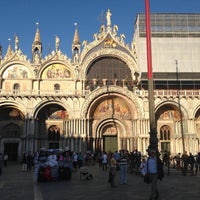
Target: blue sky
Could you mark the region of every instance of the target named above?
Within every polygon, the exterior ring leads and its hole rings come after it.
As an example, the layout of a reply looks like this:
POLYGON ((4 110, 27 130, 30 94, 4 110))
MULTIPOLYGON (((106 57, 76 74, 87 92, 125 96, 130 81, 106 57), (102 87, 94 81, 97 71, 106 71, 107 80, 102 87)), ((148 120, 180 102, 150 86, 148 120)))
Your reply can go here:
MULTIPOLYGON (((60 50, 70 58, 71 58, 71 48, 75 27, 74 23, 78 23, 79 34, 81 42, 86 39, 89 42, 93 40, 93 34, 99 32, 101 22, 100 17, 102 12, 105 14, 108 8, 111 10, 112 15, 111 17, 112 25, 116 24, 119 28, 118 34, 124 33, 126 37, 126 43, 130 43, 133 35, 135 18, 138 13, 145 13, 145 0, 0 0, 0 42, 3 47, 3 56, 6 53, 8 45, 8 39, 11 38, 11 44, 14 50, 14 34, 18 35, 19 39, 19 47, 25 55, 26 54, 30 60, 31 58, 31 53, 32 43, 35 35, 36 27, 36 22, 39 22, 39 25, 43 47, 43 58, 47 55, 49 51, 55 49, 55 35, 58 35, 60 39, 60 50)), ((200 13, 200 0, 149 0, 151 13, 200 13)))

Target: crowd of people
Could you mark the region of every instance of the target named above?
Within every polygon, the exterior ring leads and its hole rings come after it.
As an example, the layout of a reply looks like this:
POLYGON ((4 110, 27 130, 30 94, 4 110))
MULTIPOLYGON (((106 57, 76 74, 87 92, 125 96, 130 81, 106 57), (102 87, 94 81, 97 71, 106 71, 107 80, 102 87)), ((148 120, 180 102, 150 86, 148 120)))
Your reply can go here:
MULTIPOLYGON (((173 168, 180 171, 184 176, 189 175, 197 175, 200 171, 200 152, 195 155, 191 153, 187 154, 187 152, 179 153, 172 157, 168 151, 165 151, 161 154, 155 150, 151 150, 148 152, 148 156, 143 156, 137 149, 131 152, 126 151, 128 150, 123 150, 112 152, 102 152, 94 153, 90 151, 86 151, 85 153, 72 151, 68 148, 64 150, 52 150, 54 149, 46 150, 45 148, 41 148, 40 151, 33 154, 30 152, 23 154, 21 162, 23 172, 33 172, 35 180, 40 181, 60 180, 64 180, 72 178, 72 173, 78 171, 81 167, 89 165, 95 165, 98 163, 100 169, 106 173, 108 173, 108 182, 110 186, 115 188, 118 184, 123 185, 127 185, 127 174, 130 173, 141 176, 143 179, 148 173, 151 181, 151 191, 150 200, 158 199, 159 195, 157 187, 157 180, 161 180, 164 176, 164 169, 169 169, 173 168), (119 177, 119 180, 116 178, 119 177)), ((7 166, 8 156, 7 154, 4 155, 0 152, 0 175, 2 172, 2 166, 7 166)))
POLYGON ((40 152, 35 155, 33 160, 34 166, 34 174, 35 180, 39 181, 62 180, 67 180, 71 179, 72 175, 72 171, 73 172, 77 171, 77 168, 79 168, 83 166, 83 157, 81 153, 78 153, 67 148, 64 150, 52 150, 54 149, 46 150, 45 148, 41 148, 40 152))
POLYGON ((134 173, 141 176, 143 179, 148 173, 149 178, 149 182, 147 182, 151 184, 151 189, 150 200, 155 200, 159 198, 159 192, 157 186, 157 180, 162 180, 164 176, 164 170, 169 170, 170 168, 174 168, 181 171, 184 176, 188 174, 193 175, 197 175, 200 171, 200 152, 194 156, 191 152, 189 155, 185 151, 183 154, 179 153, 176 156, 172 157, 168 151, 161 152, 162 154, 157 151, 153 150, 149 150, 147 157, 141 155, 141 153, 137 149, 132 152, 124 151, 126 150, 119 151, 112 153, 108 153, 104 152, 98 156, 98 160, 99 164, 103 171, 109 171, 108 181, 112 187, 117 187, 117 183, 116 176, 118 172, 119 180, 119 184, 127 184, 127 173, 134 173))
POLYGON ((172 157, 173 156, 170 156, 169 152, 165 151, 163 157, 163 161, 164 165, 168 167, 169 168, 173 168, 181 171, 184 176, 188 175, 186 174, 197 175, 200 171, 200 152, 194 155, 191 153, 188 154, 187 151, 183 152, 183 154, 179 153, 176 155, 172 157))

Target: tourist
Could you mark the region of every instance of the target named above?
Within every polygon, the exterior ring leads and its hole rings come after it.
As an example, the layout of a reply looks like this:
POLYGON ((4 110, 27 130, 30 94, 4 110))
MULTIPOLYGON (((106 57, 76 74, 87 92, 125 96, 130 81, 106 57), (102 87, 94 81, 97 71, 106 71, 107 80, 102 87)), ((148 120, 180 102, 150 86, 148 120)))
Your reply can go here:
POLYGON ((149 152, 149 156, 146 163, 145 168, 145 175, 147 172, 150 176, 151 184, 151 189, 150 200, 155 200, 159 198, 159 194, 157 186, 157 180, 160 179, 161 181, 164 175, 163 170, 163 164, 160 158, 159 157, 159 153, 154 150, 150 150, 149 152))
POLYGON ((4 157, 4 166, 7 167, 8 157, 8 156, 5 152, 4 157))
POLYGON ((145 158, 143 158, 141 163, 140 166, 140 172, 142 177, 144 177, 145 173, 145 168, 146 162, 145 158))
POLYGON ((27 158, 26 153, 24 153, 22 159, 22 171, 27 171, 27 158))
POLYGON ((127 177, 128 161, 128 156, 126 151, 124 150, 123 149, 120 153, 120 157, 118 161, 118 163, 120 167, 120 185, 127 184, 127 177))
POLYGON ((78 167, 79 168, 83 166, 83 156, 81 152, 79 152, 77 157, 78 167))
POLYGON ((33 157, 30 151, 27 156, 27 171, 30 172, 31 172, 33 163, 33 157))
POLYGON ((116 187, 116 177, 117 171, 116 170, 117 162, 115 158, 114 159, 114 155, 115 154, 111 153, 110 166, 109 177, 109 181, 111 185, 111 187, 116 187))
POLYGON ((182 170, 183 175, 186 176, 187 175, 188 165, 188 155, 186 150, 182 155, 181 158, 183 167, 182 170))
POLYGON ((192 176, 194 175, 194 171, 195 161, 194 155, 191 154, 193 153, 189 153, 188 159, 188 163, 190 167, 190 171, 192 176))
POLYGON ((107 171, 108 157, 107 153, 105 151, 102 156, 102 167, 103 171, 107 171))

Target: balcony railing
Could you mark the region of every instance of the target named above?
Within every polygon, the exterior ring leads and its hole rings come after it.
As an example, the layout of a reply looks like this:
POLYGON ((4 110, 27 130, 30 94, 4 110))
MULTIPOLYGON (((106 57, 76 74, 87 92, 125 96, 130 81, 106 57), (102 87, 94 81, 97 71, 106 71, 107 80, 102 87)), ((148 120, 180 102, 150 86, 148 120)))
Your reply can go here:
POLYGON ((154 90, 154 95, 157 96, 199 96, 200 94, 200 90, 154 90))
MULTIPOLYGON (((5 96, 16 96, 14 97, 21 96, 54 96, 54 97, 58 96, 62 96, 66 97, 70 96, 75 97, 83 96, 83 97, 88 95, 88 94, 92 92, 93 91, 87 90, 29 90, 25 91, 21 90, 0 90, 0 97, 5 96)), ((158 90, 154 90, 154 95, 157 96, 200 96, 200 90, 158 90)), ((133 93, 139 96, 148 96, 148 90, 143 90, 135 89, 137 90, 133 90, 133 93)))
POLYGON ((0 90, 0 96, 56 96, 54 97, 59 96, 84 96, 88 95, 90 91, 88 90, 25 90, 27 91, 19 90, 0 90))
MULTIPOLYGON (((154 90, 154 95, 157 96, 200 96, 200 90, 154 90)), ((135 92, 137 95, 144 96, 148 96, 148 90, 136 90, 135 92)))

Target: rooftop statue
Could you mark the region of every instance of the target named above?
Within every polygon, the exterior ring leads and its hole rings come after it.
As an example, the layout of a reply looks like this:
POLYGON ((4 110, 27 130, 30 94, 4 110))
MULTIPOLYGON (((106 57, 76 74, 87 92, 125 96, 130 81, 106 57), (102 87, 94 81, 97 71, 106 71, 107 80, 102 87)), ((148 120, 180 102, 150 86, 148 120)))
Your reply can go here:
POLYGON ((111 15, 112 15, 110 11, 110 10, 109 8, 106 14, 107 24, 108 27, 112 26, 111 25, 111 15))
POLYGON ((59 50, 60 40, 58 36, 55 37, 55 41, 56 51, 58 51, 59 50))
POLYGON ((17 51, 18 50, 19 40, 18 36, 16 35, 14 36, 15 40, 15 51, 17 51))

